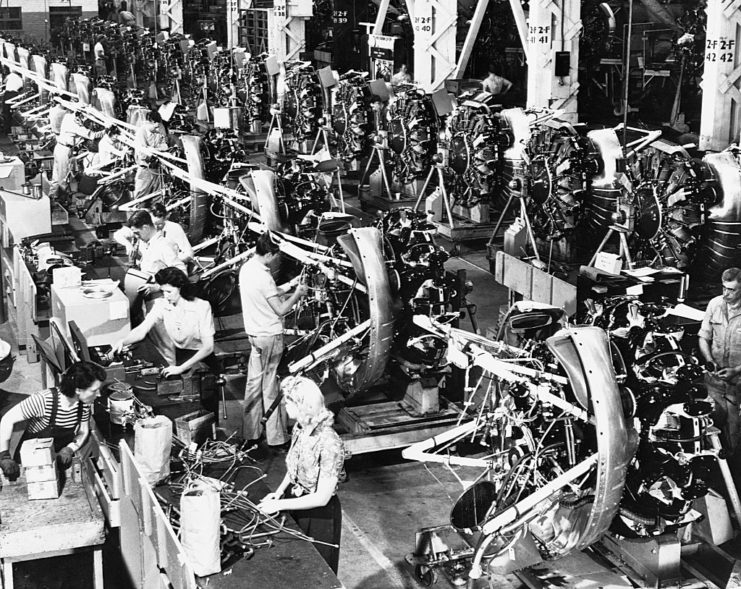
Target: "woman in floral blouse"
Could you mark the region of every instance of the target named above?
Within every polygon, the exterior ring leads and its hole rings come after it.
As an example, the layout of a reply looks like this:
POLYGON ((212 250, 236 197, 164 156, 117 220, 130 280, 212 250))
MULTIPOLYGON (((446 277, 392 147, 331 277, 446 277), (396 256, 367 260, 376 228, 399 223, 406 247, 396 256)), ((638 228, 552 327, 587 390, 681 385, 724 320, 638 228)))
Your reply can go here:
POLYGON ((302 531, 317 541, 316 548, 335 573, 338 567, 341 530, 341 506, 336 493, 339 477, 343 469, 344 453, 341 440, 332 427, 334 417, 325 407, 323 394, 315 383, 304 377, 286 377, 280 385, 288 416, 296 421, 293 431, 291 445, 286 457, 287 473, 276 491, 265 496, 258 507, 265 512, 271 514, 281 511, 290 511, 302 531))

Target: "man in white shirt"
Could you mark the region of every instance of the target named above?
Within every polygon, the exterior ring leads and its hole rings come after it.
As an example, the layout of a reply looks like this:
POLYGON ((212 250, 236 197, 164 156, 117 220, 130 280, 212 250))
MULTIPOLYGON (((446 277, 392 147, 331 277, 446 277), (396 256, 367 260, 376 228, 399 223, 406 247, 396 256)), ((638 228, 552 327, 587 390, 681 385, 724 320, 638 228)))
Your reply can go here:
POLYGON ((49 121, 51 130, 57 138, 61 130, 61 125, 65 115, 69 112, 66 107, 62 105, 58 96, 53 97, 54 102, 49 111, 49 121))
MULTIPOLYGON (((166 267, 176 267, 185 272, 185 266, 178 256, 177 247, 173 241, 165 236, 156 228, 149 212, 145 211, 137 211, 131 217, 128 224, 137 239, 137 245, 139 252, 139 269, 153 275, 158 271, 166 267)), ((155 287, 142 287, 142 292, 149 294, 155 287)))
MULTIPOLYGON (((185 266, 178 257, 175 244, 163 235, 155 227, 150 214, 146 211, 136 211, 129 220, 129 225, 137 239, 137 246, 139 255, 138 264, 141 271, 150 275, 152 279, 137 289, 144 296, 144 309, 145 315, 152 309, 156 300, 162 296, 160 287, 153 279, 154 275, 160 270, 169 267, 174 267, 185 272, 185 266)), ((164 324, 159 320, 150 333, 150 337, 168 364, 172 365, 176 364, 176 353, 172 339, 167 335, 164 324)))
POLYGON ((168 147, 164 128, 161 123, 160 115, 155 111, 148 111, 147 120, 137 128, 135 136, 135 159, 137 167, 134 190, 132 197, 135 200, 153 192, 161 188, 161 173, 158 167, 159 161, 157 157, 152 154, 151 150, 165 151, 168 147))
POLYGON ((97 77, 108 75, 105 59, 105 49, 102 42, 106 39, 101 34, 98 38, 93 50, 94 56, 94 69, 97 77))
MULTIPOLYGON (((278 247, 271 239, 268 232, 258 237, 255 255, 240 268, 239 283, 245 332, 248 336, 251 348, 245 392, 242 431, 242 436, 244 440, 256 441, 260 438, 263 428, 261 421, 266 410, 271 407, 278 394, 277 370, 283 351, 283 318, 307 292, 307 287, 301 284, 292 295, 284 300, 283 296, 292 286, 277 287, 270 271, 270 265, 280 254, 278 247)), ((269 446, 283 446, 287 441, 287 417, 283 407, 279 406, 268 419, 265 429, 266 439, 269 446)))
POLYGON ((17 96, 23 87, 23 80, 21 76, 14 72, 10 72, 6 67, 6 73, 4 81, 3 107, 4 129, 6 134, 9 133, 12 125, 12 108, 9 101, 17 96))
POLYGON ((70 169, 70 155, 77 139, 97 139, 103 136, 103 131, 93 132, 83 126, 79 114, 68 112, 62 120, 59 133, 54 151, 54 161, 49 193, 52 198, 58 196, 58 191, 60 187, 66 190, 68 185, 68 177, 70 169))
MULTIPOLYGON (((194 259, 194 255, 192 247, 184 230, 181 225, 173 221, 167 219, 168 212, 163 204, 158 202, 150 206, 148 210, 154 226, 162 235, 175 244, 179 259, 186 265, 194 259)), ((113 238, 116 242, 122 245, 126 248, 127 255, 132 255, 136 247, 136 237, 131 227, 124 226, 114 233, 113 238)))

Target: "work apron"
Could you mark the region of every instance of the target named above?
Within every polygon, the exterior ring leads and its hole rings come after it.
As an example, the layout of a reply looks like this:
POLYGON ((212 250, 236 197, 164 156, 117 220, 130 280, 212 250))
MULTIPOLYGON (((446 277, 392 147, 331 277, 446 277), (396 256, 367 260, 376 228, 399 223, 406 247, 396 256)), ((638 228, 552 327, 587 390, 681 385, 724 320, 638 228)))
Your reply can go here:
POLYGON ((18 444, 15 455, 15 461, 20 463, 20 449, 24 441, 31 439, 44 438, 54 438, 54 448, 57 453, 64 447, 73 442, 81 423, 83 411, 83 403, 78 401, 77 413, 75 424, 72 428, 65 428, 61 427, 56 424, 59 402, 59 391, 54 387, 52 405, 50 418, 48 426, 36 433, 24 432, 18 444))

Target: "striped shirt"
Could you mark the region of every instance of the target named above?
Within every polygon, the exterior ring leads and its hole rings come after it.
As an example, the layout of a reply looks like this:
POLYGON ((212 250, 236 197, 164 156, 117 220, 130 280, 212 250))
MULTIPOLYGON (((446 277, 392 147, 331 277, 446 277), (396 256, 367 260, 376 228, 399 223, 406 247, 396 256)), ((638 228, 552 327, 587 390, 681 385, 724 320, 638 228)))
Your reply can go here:
MULTIPOLYGON (((29 433, 38 433, 50 425, 50 421, 52 409, 54 389, 48 389, 32 395, 20 403, 19 407, 24 419, 29 422, 25 430, 29 433)), ((60 398, 57 409, 56 422, 56 427, 68 429, 75 428, 79 401, 69 409, 64 408, 61 401, 62 393, 57 392, 60 398)), ((91 411, 91 405, 83 405, 82 420, 84 422, 90 419, 91 411)))

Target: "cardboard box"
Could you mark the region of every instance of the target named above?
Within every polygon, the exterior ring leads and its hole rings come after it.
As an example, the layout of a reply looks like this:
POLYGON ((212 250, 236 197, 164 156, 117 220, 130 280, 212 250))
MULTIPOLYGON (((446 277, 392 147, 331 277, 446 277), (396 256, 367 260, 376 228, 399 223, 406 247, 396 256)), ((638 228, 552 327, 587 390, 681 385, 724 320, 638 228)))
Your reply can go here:
POLYGON ((36 483, 52 481, 57 481, 59 477, 58 476, 56 461, 51 465, 24 467, 24 473, 27 483, 36 483))
POLYGON ((120 289, 116 288, 109 297, 100 299, 86 297, 81 288, 61 288, 55 282, 52 286, 52 297, 51 304, 52 316, 59 319, 67 335, 69 335, 68 322, 74 321, 86 339, 89 346, 111 345, 125 336, 130 332, 129 311, 129 302, 126 296, 120 289))
POLYGON ((31 483, 27 483, 28 500, 54 499, 58 498, 60 494, 60 483, 55 479, 54 481, 50 481, 31 483))
POLYGON ((53 438, 37 438, 24 441, 21 447, 20 456, 22 465, 27 468, 32 467, 49 466, 54 464, 56 456, 53 438))
POLYGON ((199 410, 179 417, 175 420, 176 436, 188 446, 193 442, 200 445, 211 435, 215 418, 213 413, 203 410, 199 410))

